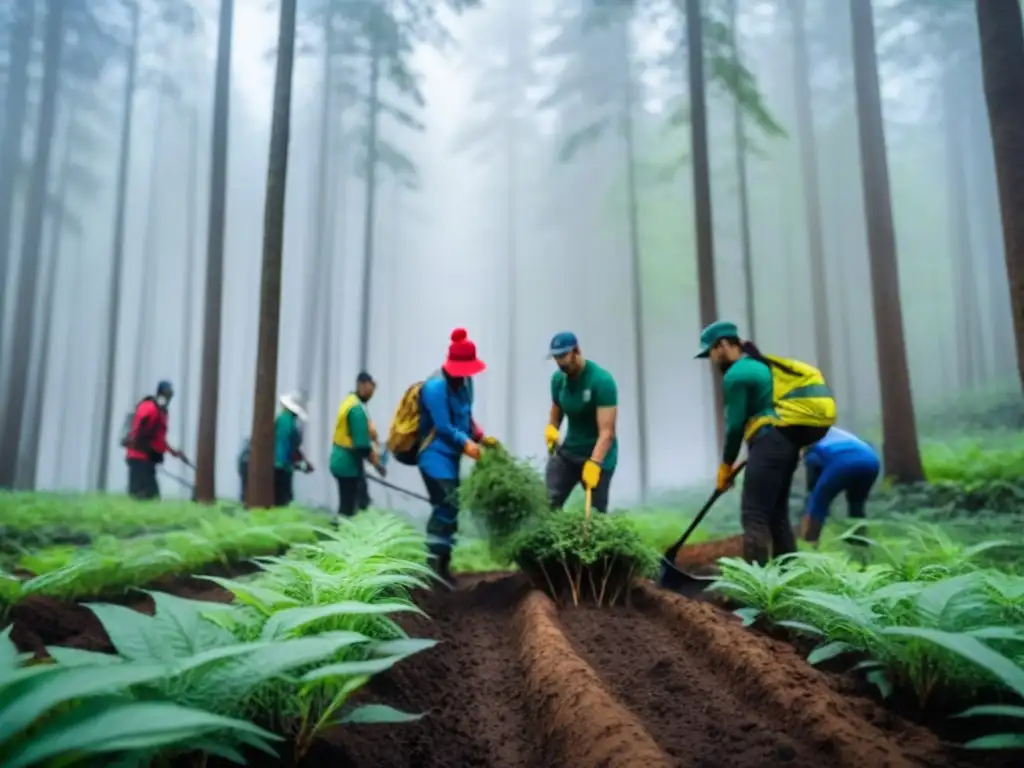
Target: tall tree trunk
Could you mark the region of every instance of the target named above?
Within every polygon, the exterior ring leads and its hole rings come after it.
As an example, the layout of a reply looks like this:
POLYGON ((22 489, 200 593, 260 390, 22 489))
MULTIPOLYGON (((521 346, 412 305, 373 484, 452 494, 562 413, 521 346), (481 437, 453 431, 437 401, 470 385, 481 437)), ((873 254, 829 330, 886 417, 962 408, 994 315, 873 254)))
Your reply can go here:
POLYGON ((1024 159, 1024 46, 1020 43, 1024 33, 1020 3, 1010 0, 978 0, 976 4, 981 50, 984 83, 994 150, 1001 208, 1006 264, 1015 337, 1018 375, 1024 388, 1024 159))
POLYGON ((303 327, 299 342, 300 357, 298 374, 299 386, 308 393, 312 387, 317 332, 316 324, 322 320, 320 306, 323 287, 321 272, 325 264, 325 231, 327 217, 330 143, 332 108, 332 57, 334 44, 333 5, 329 3, 325 12, 324 29, 324 46, 322 60, 322 87, 317 170, 314 209, 314 247, 306 269, 307 273, 304 302, 303 327))
POLYGON ((131 16, 131 34, 126 64, 127 68, 125 85, 118 165, 113 252, 110 279, 106 324, 105 357, 105 374, 100 383, 102 390, 102 401, 99 443, 90 449, 97 452, 95 486, 99 490, 107 490, 109 470, 108 469, 111 450, 111 426, 115 388, 117 349, 117 336, 120 320, 121 292, 121 277, 123 270, 125 229, 127 206, 128 170, 131 158, 132 119, 137 76, 140 23, 140 11, 137 1, 129 5, 131 16))
POLYGON ((139 302, 137 310, 135 352, 134 357, 133 398, 139 398, 155 389, 155 382, 149 381, 152 344, 155 337, 153 321, 157 316, 153 306, 154 275, 158 262, 156 255, 158 244, 158 221, 160 213, 159 196, 161 187, 160 162, 163 155, 163 140, 166 94, 171 82, 167 73, 168 61, 163 61, 165 71, 161 78, 161 85, 157 96, 156 123, 154 130, 149 173, 149 193, 147 201, 139 286, 139 302))
POLYGON ((638 187, 636 176, 636 153, 634 131, 634 113, 635 101, 628 19, 626 15, 621 23, 623 66, 623 98, 621 118, 627 189, 627 220, 632 276, 632 298, 637 409, 639 483, 641 503, 645 503, 649 487, 648 432, 646 380, 646 364, 643 301, 643 269, 639 236, 638 187))
POLYGON ((48 380, 55 293, 63 259, 61 257, 64 234, 66 210, 69 203, 67 188, 71 168, 78 101, 74 100, 69 106, 66 117, 59 169, 50 196, 53 204, 43 302, 40 313, 42 326, 41 340, 32 378, 34 391, 30 395, 29 418, 25 425, 26 433, 24 440, 18 482, 22 487, 37 488, 37 467, 43 416, 43 404, 46 397, 46 387, 48 380))
POLYGON ((959 69, 964 66, 963 61, 956 65, 948 65, 942 76, 942 96, 947 182, 947 199, 951 245, 954 250, 953 292, 956 311, 957 339, 958 383, 962 390, 974 390, 981 382, 984 361, 978 357, 984 352, 981 330, 978 326, 979 315, 978 290, 971 233, 970 204, 965 155, 968 138, 964 129, 964 117, 957 90, 965 85, 964 78, 958 76, 959 69))
POLYGON ((272 508, 274 501, 274 433, 284 218, 290 125, 290 114, 296 19, 296 0, 281 0, 279 34, 264 220, 264 236, 260 299, 259 338, 256 383, 254 397, 251 451, 247 488, 249 507, 272 508))
POLYGON ((31 355, 36 335, 37 288, 53 138, 57 116, 57 106, 64 40, 64 19, 65 3, 61 0, 49 0, 46 7, 45 35, 43 52, 44 62, 39 118, 33 163, 26 200, 24 232, 21 245, 21 260, 13 329, 10 387, 7 392, 3 435, 0 444, 0 487, 14 486, 16 468, 26 416, 25 410, 31 355))
MULTIPOLYGON (((738 211, 740 219, 741 253, 744 275, 744 290, 747 319, 747 333, 751 339, 757 339, 756 314, 756 307, 754 295, 754 280, 752 260, 752 252, 747 161, 747 143, 744 120, 743 109, 739 99, 733 99, 733 120, 735 152, 738 186, 738 211)), ((738 0, 729 0, 730 34, 734 58, 734 65, 738 71, 742 64, 738 40, 738 0)))
MULTIPOLYGON (((705 326, 718 320, 713 233, 713 226, 707 129, 706 87, 704 69, 703 24, 701 0, 686 0, 686 15, 691 123, 691 151, 693 166, 693 190, 694 194, 700 317, 701 324, 705 326)), ((712 367, 709 372, 715 405, 717 452, 721 453, 723 446, 723 418, 724 408, 722 388, 712 367)))
POLYGON ((190 390, 192 378, 192 349, 194 318, 195 271, 197 256, 197 218, 199 166, 199 114, 197 105, 192 105, 189 117, 189 162, 186 195, 186 234, 183 303, 184 310, 181 355, 181 389, 185 391, 179 401, 179 447, 187 446, 190 432, 190 406, 195 400, 195 392, 190 390))
POLYGON ((211 179, 209 209, 202 362, 196 461, 195 501, 202 503, 212 503, 215 499, 216 454, 222 310, 225 212, 226 205, 230 88, 230 69, 233 29, 234 0, 221 0, 219 24, 211 155, 211 179))
POLYGON ((509 3, 506 36, 506 67, 508 71, 508 103, 513 106, 505 121, 506 199, 506 293, 507 315, 506 319, 508 359, 506 365, 505 434, 506 443, 514 449, 516 445, 517 345, 517 289, 518 269, 517 264, 518 206, 517 183, 518 144, 517 140, 518 124, 516 109, 523 97, 518 88, 521 63, 519 58, 522 47, 516 20, 520 10, 517 3, 509 3))
POLYGON ((364 218, 363 266, 360 323, 359 369, 365 371, 369 366, 369 346, 371 331, 370 325, 372 305, 373 249, 374 245, 377 159, 377 141, 379 125, 379 87, 381 60, 380 19, 375 19, 370 53, 367 144, 366 149, 366 184, 364 218))
POLYGON ((806 30, 806 0, 790 0, 794 46, 794 77, 796 109, 809 253, 816 364, 828 381, 833 373, 832 352, 828 305, 824 238, 821 207, 817 144, 813 108, 813 95, 810 79, 810 66, 806 30))
MULTIPOLYGON (((81 413, 83 409, 79 396, 82 386, 81 370, 77 364, 77 357, 81 335, 80 312, 82 293, 78 288, 84 275, 84 239, 79 232, 75 244, 75 257, 71 284, 72 292, 69 302, 68 323, 65 338, 62 360, 63 377, 61 390, 60 415, 57 432, 57 438, 53 456, 61 469, 61 477, 65 477, 65 471, 72 462, 68 461, 67 451, 69 424, 81 425, 81 413)), ((78 440, 83 442, 91 436, 88 432, 76 429, 75 433, 78 440)), ((91 477, 86 466, 86 483, 91 477)), ((95 457, 95 450, 86 455, 95 457)), ((67 487, 63 480, 61 487, 67 487)))
MULTIPOLYGON (((26 111, 29 80, 28 73, 34 35, 36 7, 34 3, 20 2, 15 4, 15 15, 10 26, 10 39, 7 86, 4 97, 3 127, 0 136, 0 305, 6 306, 5 299, 9 270, 14 195, 22 168, 22 139, 26 121, 26 111)), ((6 311, 0 311, 0 354, 4 348, 6 311)), ((4 358, 0 355, 0 367, 12 370, 4 364, 4 358)), ((0 392, 2 392, 3 375, 0 375, 0 392)))
POLYGON ((924 474, 919 450, 900 302, 899 278, 877 61, 872 4, 870 0, 850 0, 851 11, 855 84, 865 213, 866 217, 882 411, 883 441, 883 457, 886 473, 900 483, 923 482, 924 474))

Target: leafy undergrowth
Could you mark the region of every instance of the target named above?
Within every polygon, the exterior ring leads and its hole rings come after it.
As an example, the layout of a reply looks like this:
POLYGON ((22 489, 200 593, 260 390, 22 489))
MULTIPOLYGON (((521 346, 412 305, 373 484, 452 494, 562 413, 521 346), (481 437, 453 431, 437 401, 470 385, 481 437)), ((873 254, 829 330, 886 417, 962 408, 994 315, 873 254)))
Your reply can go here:
POLYGON ((28 551, 61 544, 82 545, 102 537, 126 538, 175 530, 194 530, 208 522, 226 519, 256 518, 256 525, 296 522, 310 522, 316 519, 312 513, 296 508, 245 511, 236 505, 200 505, 183 501, 139 501, 123 496, 92 494, 0 491, 0 554, 10 559, 28 551))
MULTIPOLYGON (((957 716, 1019 718, 1024 726, 1024 578, 976 564, 987 551, 1006 546, 1006 542, 990 541, 969 546, 956 543, 938 528, 915 527, 899 542, 882 543, 865 538, 873 562, 864 565, 840 553, 800 553, 780 558, 762 567, 731 558, 720 560, 721 576, 710 588, 744 606, 735 612, 749 625, 757 622, 818 643, 807 659, 812 664, 849 660, 853 670, 875 686, 883 698, 910 696, 921 710, 946 711, 957 702, 1012 699, 1016 702, 973 706, 957 716)), ((972 740, 966 746, 979 749, 1024 748, 1024 727, 1021 732, 997 733, 972 740)))
POLYGON ((322 544, 298 547, 285 557, 264 559, 262 574, 247 583, 217 580, 236 594, 235 604, 223 605, 183 599, 155 592, 156 615, 148 616, 117 605, 90 604, 117 650, 116 656, 61 647, 47 648, 54 662, 28 666, 9 641, 10 627, 0 634, 0 762, 9 768, 43 765, 95 765, 100 758, 122 766, 145 766, 195 754, 194 765, 203 765, 207 754, 243 763, 246 752, 254 750, 277 754, 275 746, 288 742, 282 757, 295 765, 324 731, 348 723, 402 723, 421 717, 380 705, 353 706, 352 698, 372 677, 436 642, 409 638, 388 615, 417 609, 409 597, 410 588, 426 586, 429 572, 423 560, 423 538, 402 522, 383 515, 365 515, 344 524, 322 544))
POLYGON ((583 509, 575 506, 559 511, 549 510, 545 485, 538 472, 528 462, 517 459, 502 449, 485 453, 463 485, 460 499, 486 535, 490 557, 497 563, 513 563, 529 576, 534 585, 558 601, 568 596, 574 604, 590 600, 599 605, 612 605, 627 597, 633 579, 651 575, 656 568, 657 557, 630 516, 595 513, 587 520, 583 509))
POLYGON ((316 541, 319 530, 308 523, 292 522, 260 524, 260 518, 213 518, 198 525, 196 529, 177 531, 131 539, 99 538, 86 548, 59 546, 27 554, 18 561, 17 569, 35 575, 27 579, 0 578, 0 617, 5 608, 31 595, 41 595, 67 600, 111 594, 168 577, 190 574, 216 564, 226 565, 260 555, 274 554, 294 544, 316 541))
POLYGON ((512 539, 510 550, 514 561, 536 586, 558 601, 569 597, 575 606, 591 600, 599 606, 614 605, 628 599, 634 579, 654 576, 659 559, 642 537, 631 519, 625 516, 594 514, 588 521, 583 510, 575 507, 567 510, 546 512, 534 520, 512 539))

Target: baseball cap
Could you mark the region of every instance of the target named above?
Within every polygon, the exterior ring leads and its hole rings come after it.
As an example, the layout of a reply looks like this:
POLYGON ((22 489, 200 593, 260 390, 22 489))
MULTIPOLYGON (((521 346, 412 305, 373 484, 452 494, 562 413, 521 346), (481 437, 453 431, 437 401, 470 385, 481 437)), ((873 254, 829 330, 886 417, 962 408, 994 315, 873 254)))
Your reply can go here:
POLYGON ((555 357, 563 355, 579 346, 578 340, 575 334, 567 331, 563 331, 554 335, 550 343, 548 357, 555 357))
POLYGON ((357 375, 356 384, 369 383, 375 384, 375 381, 371 375, 366 371, 362 371, 357 375))
POLYGON ((170 381, 166 380, 162 380, 158 383, 156 391, 158 395, 173 395, 173 387, 170 381))

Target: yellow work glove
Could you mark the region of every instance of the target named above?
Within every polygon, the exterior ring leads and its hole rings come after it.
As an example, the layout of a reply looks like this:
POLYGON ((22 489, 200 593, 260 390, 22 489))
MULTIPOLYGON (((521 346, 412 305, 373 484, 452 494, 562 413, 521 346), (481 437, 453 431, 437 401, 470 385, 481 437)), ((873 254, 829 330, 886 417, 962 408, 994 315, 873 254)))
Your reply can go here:
POLYGON ((724 492, 732 487, 734 473, 733 466, 729 464, 724 463, 719 466, 716 483, 716 490, 720 492, 724 492))
POLYGON ((592 460, 587 460, 583 466, 582 473, 582 481, 585 488, 589 490, 596 488, 600 480, 601 474, 601 468, 599 464, 592 460))
POLYGON ((558 428, 550 424, 548 424, 545 429, 545 439, 549 454, 554 453, 560 438, 560 432, 558 428))
POLYGON ((486 436, 481 439, 480 443, 483 447, 488 448, 497 448, 500 444, 496 437, 490 436, 486 436))

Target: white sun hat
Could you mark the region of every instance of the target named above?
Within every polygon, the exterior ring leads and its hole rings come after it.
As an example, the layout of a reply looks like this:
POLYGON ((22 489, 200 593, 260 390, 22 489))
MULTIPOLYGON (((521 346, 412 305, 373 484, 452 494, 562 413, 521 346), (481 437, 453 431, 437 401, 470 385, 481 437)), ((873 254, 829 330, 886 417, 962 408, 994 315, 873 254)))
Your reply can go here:
POLYGON ((291 392, 285 394, 280 397, 280 402, 282 406, 294 414, 302 421, 306 421, 308 417, 305 407, 306 403, 306 399, 303 393, 299 392, 291 392))

